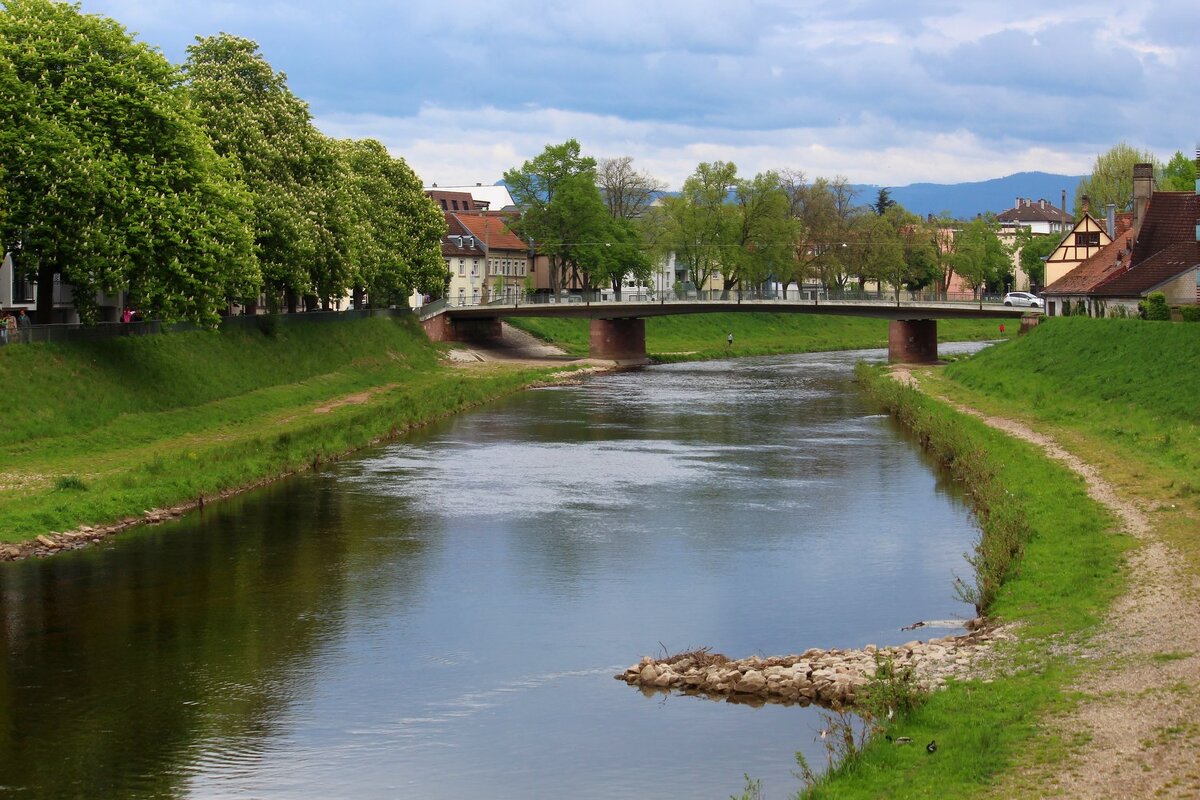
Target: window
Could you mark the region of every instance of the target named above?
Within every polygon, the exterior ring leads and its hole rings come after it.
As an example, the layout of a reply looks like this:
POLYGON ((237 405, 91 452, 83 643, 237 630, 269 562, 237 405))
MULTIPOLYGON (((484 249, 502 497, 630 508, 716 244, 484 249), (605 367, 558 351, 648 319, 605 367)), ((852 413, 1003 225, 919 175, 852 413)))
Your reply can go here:
POLYGON ((459 210, 458 200, 452 200, 452 206, 453 210, 459 210))
POLYGON ((472 266, 472 273, 473 275, 477 273, 479 263, 478 259, 474 259, 472 266))
POLYGON ((1100 245, 1100 236, 1099 232, 1081 232, 1075 234, 1075 245, 1082 247, 1095 247, 1100 245))
POLYGON ((459 275, 465 275, 465 260, 461 258, 459 260, 459 275))

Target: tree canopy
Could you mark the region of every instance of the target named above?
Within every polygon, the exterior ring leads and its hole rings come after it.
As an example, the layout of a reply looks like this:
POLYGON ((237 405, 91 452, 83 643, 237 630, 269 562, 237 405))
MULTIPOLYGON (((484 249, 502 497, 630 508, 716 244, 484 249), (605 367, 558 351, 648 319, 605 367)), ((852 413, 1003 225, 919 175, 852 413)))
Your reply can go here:
POLYGON ((129 291, 136 304, 162 319, 213 320, 228 294, 242 292, 259 281, 245 216, 249 200, 224 162, 214 152, 181 87, 181 73, 152 48, 137 42, 113 20, 81 13, 76 6, 45 0, 8 0, 0 14, 0 161, 6 176, 7 212, 1 229, 5 246, 16 254, 18 270, 37 277, 39 320, 52 321, 54 275, 74 285, 74 306, 85 322, 97 318, 97 293, 129 291))
POLYGON ((1150 163, 1156 167, 1156 172, 1162 168, 1151 152, 1138 150, 1123 141, 1096 158, 1091 174, 1080 181, 1076 188, 1075 207, 1078 214, 1082 208, 1082 198, 1087 195, 1091 209, 1102 209, 1111 203, 1116 205, 1118 211, 1132 210, 1133 196, 1133 165, 1140 163, 1150 163))
POLYGON ((1195 160, 1187 157, 1180 151, 1176 152, 1164 168, 1159 187, 1166 191, 1194 191, 1197 174, 1195 160))
MULTIPOLYGON (((643 201, 628 197, 617 206, 607 205, 598 185, 595 159, 583 155, 578 141, 572 139, 558 145, 548 145, 540 155, 505 173, 504 178, 523 214, 511 224, 512 230, 534 245, 538 253, 548 257, 551 264, 551 289, 555 291, 573 285, 588 289, 601 285, 611 285, 618 289, 623 276, 629 272, 644 278, 649 272, 649 264, 628 218, 630 210, 643 201)), ((621 169, 628 171, 632 169, 627 162, 621 169)), ((610 193, 609 203, 616 198, 610 193)))

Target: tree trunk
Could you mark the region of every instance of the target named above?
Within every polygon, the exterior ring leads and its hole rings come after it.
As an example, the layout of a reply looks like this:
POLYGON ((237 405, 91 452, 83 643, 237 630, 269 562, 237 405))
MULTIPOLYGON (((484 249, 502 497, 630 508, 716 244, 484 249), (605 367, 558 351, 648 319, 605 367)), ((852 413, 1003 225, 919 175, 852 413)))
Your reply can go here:
POLYGON ((356 285, 352 291, 352 303, 355 310, 362 310, 364 301, 364 288, 360 285, 356 285))
POLYGON ((297 313, 298 298, 296 293, 293 289, 289 288, 285 290, 285 301, 287 313, 293 314, 297 313))

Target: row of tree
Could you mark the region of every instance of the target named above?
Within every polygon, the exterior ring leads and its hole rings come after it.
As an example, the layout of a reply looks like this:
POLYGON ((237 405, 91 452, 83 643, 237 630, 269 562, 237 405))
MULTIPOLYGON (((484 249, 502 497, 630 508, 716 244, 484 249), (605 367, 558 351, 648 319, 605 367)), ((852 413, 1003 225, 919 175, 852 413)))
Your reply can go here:
POLYGON ((39 321, 49 322, 57 276, 74 287, 74 304, 85 322, 97 318, 96 293, 128 292, 132 303, 161 319, 211 322, 233 299, 253 306, 262 292, 271 303, 323 305, 350 292, 385 299, 415 291, 440 292, 447 276, 439 245, 446 223, 410 168, 376 141, 333 141, 314 128, 308 106, 289 91, 284 74, 274 72, 252 41, 225 34, 197 39, 182 67, 170 64, 157 50, 135 40, 116 22, 52 0, 4 0, 0 26, 0 235, 18 270, 37 281, 39 321))
POLYGON ((740 177, 733 162, 701 163, 676 194, 667 194, 663 183, 634 168, 630 157, 598 161, 583 155, 577 140, 547 146, 542 154, 503 175, 524 215, 511 226, 551 261, 552 291, 566 286, 592 287, 611 286, 619 294, 623 278, 649 283, 654 263, 672 252, 694 286, 706 287, 718 277, 725 292, 810 283, 844 289, 853 283, 915 289, 931 286, 945 292, 956 273, 969 288, 1000 287, 1012 281, 1011 251, 1000 242, 996 219, 983 217, 967 223, 924 219, 905 210, 881 190, 874 206, 855 203, 855 194, 845 178, 809 180, 799 171, 766 171, 749 178, 740 177))
MULTIPOLYGON (((923 218, 906 211, 882 188, 873 204, 860 204, 845 177, 807 179, 803 172, 780 169, 742 178, 732 162, 701 163, 676 194, 667 194, 665 184, 634 168, 630 157, 596 160, 581 154, 579 143, 572 139, 505 173, 505 179, 526 215, 512 226, 552 260, 552 288, 611 286, 619 293, 624 277, 649 282, 653 262, 673 253, 694 286, 707 287, 717 276, 724 291, 811 283, 841 289, 873 283, 893 288, 949 290, 956 275, 970 290, 1000 291, 1013 284, 1012 252, 1019 251, 1020 265, 1036 286, 1043 283, 1045 258, 1059 245, 1058 237, 1030 235, 1027 230, 1002 241, 995 216, 985 215, 964 223, 947 217, 923 218)), ((1097 157, 1092 173, 1078 184, 1075 209, 1081 216, 1085 195, 1094 211, 1111 203, 1124 212, 1133 206, 1132 165, 1149 162, 1154 168, 1157 188, 1169 191, 1193 191, 1197 163, 1178 152, 1164 165, 1148 152, 1120 143, 1097 157)))

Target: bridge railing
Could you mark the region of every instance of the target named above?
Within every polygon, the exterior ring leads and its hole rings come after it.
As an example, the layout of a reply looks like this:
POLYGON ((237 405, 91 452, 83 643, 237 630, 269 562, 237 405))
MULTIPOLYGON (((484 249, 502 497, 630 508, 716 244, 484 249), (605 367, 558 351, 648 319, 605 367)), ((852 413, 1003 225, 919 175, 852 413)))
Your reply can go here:
POLYGON ((737 304, 745 302, 790 304, 803 303, 840 303, 894 305, 924 305, 942 303, 1001 304, 1002 295, 965 292, 941 292, 933 290, 886 292, 806 288, 782 290, 761 289, 640 291, 616 293, 610 290, 545 292, 503 296, 485 302, 475 298, 452 298, 436 301, 417 309, 423 319, 434 315, 443 308, 493 306, 500 307, 516 307, 533 305, 584 304, 617 304, 722 303, 737 304))

